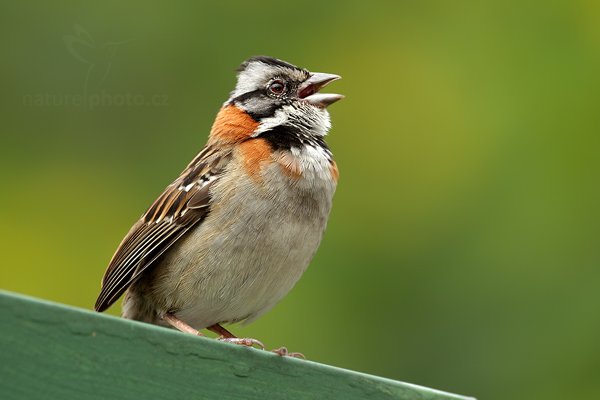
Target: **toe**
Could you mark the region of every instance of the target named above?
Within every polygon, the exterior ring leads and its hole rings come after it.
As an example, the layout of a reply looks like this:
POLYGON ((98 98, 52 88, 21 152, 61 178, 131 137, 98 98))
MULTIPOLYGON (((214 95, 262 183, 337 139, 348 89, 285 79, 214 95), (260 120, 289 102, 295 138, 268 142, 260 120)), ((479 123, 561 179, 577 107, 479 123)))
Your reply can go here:
POLYGON ((281 356, 285 356, 289 355, 289 353, 286 347, 282 347, 275 349, 272 350, 270 351, 281 356))
POLYGON ((251 338, 229 338, 219 337, 217 340, 225 342, 230 343, 241 345, 248 347, 256 347, 264 351, 265 347, 263 343, 255 339, 251 338))
POLYGON ((296 352, 289 352, 287 348, 285 347, 281 347, 272 350, 270 351, 281 356, 293 357, 294 358, 306 359, 306 358, 302 353, 296 352))

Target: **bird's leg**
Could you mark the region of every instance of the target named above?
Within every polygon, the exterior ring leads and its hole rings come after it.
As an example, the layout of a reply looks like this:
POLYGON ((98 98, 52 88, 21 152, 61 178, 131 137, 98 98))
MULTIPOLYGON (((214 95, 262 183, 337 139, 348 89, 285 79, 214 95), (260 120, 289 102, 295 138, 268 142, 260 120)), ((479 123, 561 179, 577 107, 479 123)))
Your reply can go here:
POLYGON ((219 335, 224 338, 236 338, 236 336, 226 329, 219 324, 215 324, 211 326, 205 328, 219 335))
POLYGON ((266 349, 265 348, 264 344, 256 339, 250 338, 238 338, 226 329, 219 324, 215 324, 206 328, 207 329, 221 336, 217 340, 230 343, 242 345, 249 347, 257 346, 262 350, 266 349))
POLYGON ((165 313, 161 318, 175 328, 182 332, 191 334, 199 336, 206 336, 199 331, 193 328, 180 319, 169 313, 165 313))

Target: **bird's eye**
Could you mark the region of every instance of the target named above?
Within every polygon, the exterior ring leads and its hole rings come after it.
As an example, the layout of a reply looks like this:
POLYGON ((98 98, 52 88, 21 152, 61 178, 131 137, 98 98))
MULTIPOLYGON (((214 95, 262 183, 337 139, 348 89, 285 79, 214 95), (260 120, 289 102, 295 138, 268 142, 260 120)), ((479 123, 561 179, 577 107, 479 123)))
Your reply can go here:
POLYGON ((271 93, 275 95, 279 95, 283 93, 285 89, 285 83, 281 80, 274 80, 269 86, 268 88, 271 93))

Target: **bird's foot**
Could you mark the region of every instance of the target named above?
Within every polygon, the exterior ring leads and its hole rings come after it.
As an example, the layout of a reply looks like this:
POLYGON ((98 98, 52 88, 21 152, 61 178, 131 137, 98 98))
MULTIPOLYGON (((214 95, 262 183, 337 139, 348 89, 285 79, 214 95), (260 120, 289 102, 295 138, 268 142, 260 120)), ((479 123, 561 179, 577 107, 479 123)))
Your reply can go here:
POLYGON ((249 347, 256 347, 261 350, 265 350, 265 347, 263 343, 256 339, 250 338, 225 337, 221 336, 222 337, 217 338, 217 340, 228 343, 231 343, 249 347))
POLYGON ((289 352, 287 348, 285 347, 281 347, 276 349, 274 349, 270 351, 281 356, 293 357, 294 358, 306 359, 306 358, 302 353, 296 352, 289 352))

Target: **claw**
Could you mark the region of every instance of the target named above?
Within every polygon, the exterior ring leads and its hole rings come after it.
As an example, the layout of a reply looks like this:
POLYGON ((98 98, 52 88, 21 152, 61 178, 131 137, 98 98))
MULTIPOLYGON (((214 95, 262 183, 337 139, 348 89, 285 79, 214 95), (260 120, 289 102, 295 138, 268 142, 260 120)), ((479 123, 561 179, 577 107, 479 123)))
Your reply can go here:
POLYGON ((265 347, 263 343, 255 339, 251 338, 234 338, 220 337, 216 339, 223 342, 224 342, 236 344, 251 347, 257 346, 260 350, 265 350, 265 347))
POLYGON ((286 347, 282 347, 271 350, 270 351, 278 355, 284 357, 282 356, 287 356, 289 353, 286 347))
POLYGON ((290 357, 303 359, 307 359, 306 358, 302 353, 296 352, 289 352, 287 348, 285 347, 281 347, 276 349, 271 350, 271 352, 272 352, 283 357, 285 356, 290 357))

